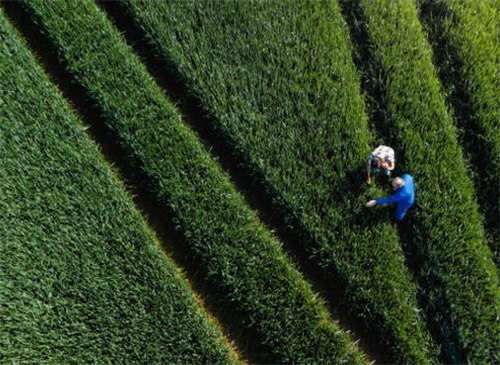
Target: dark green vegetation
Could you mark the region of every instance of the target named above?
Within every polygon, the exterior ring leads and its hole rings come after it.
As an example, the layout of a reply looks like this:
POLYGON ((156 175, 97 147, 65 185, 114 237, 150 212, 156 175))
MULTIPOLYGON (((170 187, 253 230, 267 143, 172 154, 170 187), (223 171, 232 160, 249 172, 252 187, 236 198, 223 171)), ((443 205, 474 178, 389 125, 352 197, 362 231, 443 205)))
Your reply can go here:
POLYGON ((87 137, 82 126, 10 26, 0 9, 0 158, 1 162, 0 213, 0 361, 7 363, 92 363, 229 363, 233 362, 218 333, 201 312, 188 287, 175 268, 162 254, 153 235, 93 143, 87 137))
POLYGON ((181 120, 179 114, 163 95, 137 58, 102 12, 91 1, 30 1, 25 4, 30 14, 56 49, 57 54, 75 82, 81 85, 104 119, 111 135, 123 149, 132 170, 143 179, 161 207, 171 216, 186 245, 189 260, 195 264, 200 276, 210 285, 210 293, 221 316, 229 317, 231 325, 238 330, 244 329, 252 361, 267 363, 359 363, 365 361, 345 332, 341 331, 331 320, 321 300, 315 297, 309 286, 283 253, 280 244, 259 221, 255 213, 251 211, 231 184, 227 176, 210 156, 195 135, 181 120))
POLYGON ((500 0, 341 0, 340 7, 336 0, 196 0, 100 2, 106 13, 89 0, 64 1, 1 2, 39 57, 40 61, 90 127, 89 132, 110 159, 106 162, 66 103, 0 13, 0 361, 69 362, 234 363, 215 325, 209 321, 172 263, 162 255, 154 235, 135 208, 120 179, 129 183, 138 204, 168 244, 163 247, 185 271, 248 360, 265 363, 361 363, 367 360, 348 335, 333 322, 327 309, 247 202, 276 230, 302 270, 330 301, 365 344, 383 349, 373 359, 394 363, 500 363, 500 287, 491 252, 499 249, 500 0), (394 146, 397 154, 397 174, 407 172, 415 177, 417 199, 402 224, 389 223, 395 207, 364 208, 365 201, 390 194, 390 189, 364 185, 366 157, 380 143, 394 146), (189 120, 189 127, 152 78, 156 77, 189 120), (108 19, 107 11, 138 54, 138 58, 108 19), (109 160, 120 165, 120 177, 109 169, 109 160), (418 16, 419 12, 428 33, 428 44, 418 16), (238 189, 220 166, 227 168, 238 189))
POLYGON ((286 225, 299 235, 303 246, 329 283, 340 282, 344 290, 345 306, 362 319, 389 355, 390 361, 414 363, 431 360, 429 337, 420 318, 413 284, 395 231, 390 224, 389 210, 382 211, 367 210, 363 204, 374 194, 383 195, 376 188, 368 190, 363 186, 366 160, 375 141, 370 134, 349 45, 346 41, 348 32, 335 2, 285 1, 257 2, 235 1, 185 1, 179 2, 133 1, 122 2, 144 32, 160 58, 174 70, 213 121, 213 129, 229 143, 251 177, 262 187, 286 225))
POLYGON ((390 143, 398 148, 400 165, 414 176, 418 193, 416 205, 401 227, 402 238, 415 261, 414 265, 421 289, 421 296, 431 330, 441 346, 442 361, 456 363, 500 363, 500 294, 497 271, 486 242, 471 180, 457 140, 457 131, 447 110, 432 61, 430 46, 426 43, 414 1, 410 0, 392 1, 345 1, 344 10, 350 19, 354 36, 360 46, 358 63, 364 73, 364 84, 372 98, 371 109, 374 122, 380 134, 388 138, 390 143))
POLYGON ((491 248, 497 256, 497 263, 500 264, 500 178, 500 4, 498 0, 453 0, 449 1, 435 0, 419 0, 421 15, 434 51, 433 57, 438 67, 440 76, 448 94, 448 100, 455 112, 458 127, 463 130, 461 140, 472 164, 473 175, 480 207, 485 219, 486 232, 490 235, 491 248))

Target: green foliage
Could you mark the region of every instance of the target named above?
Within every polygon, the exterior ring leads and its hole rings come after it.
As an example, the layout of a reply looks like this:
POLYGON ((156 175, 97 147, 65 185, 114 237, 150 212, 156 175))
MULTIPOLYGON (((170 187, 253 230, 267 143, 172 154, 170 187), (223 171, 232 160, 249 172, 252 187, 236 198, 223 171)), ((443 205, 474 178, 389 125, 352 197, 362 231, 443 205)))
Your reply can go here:
POLYGON ((497 257, 497 264, 500 264, 500 206, 500 113, 500 3, 495 0, 454 0, 450 1, 432 0, 419 0, 422 18, 434 50, 433 57, 439 69, 439 74, 446 88, 448 100, 456 113, 457 126, 463 129, 462 141, 472 164, 477 195, 485 220, 487 232, 491 235, 490 246, 497 257))
POLYGON ((378 118, 375 122, 381 134, 390 137, 390 141, 400 151, 399 160, 405 171, 414 176, 417 194, 415 206, 400 229, 412 255, 422 289, 421 294, 433 333, 442 345, 442 354, 444 362, 496 363, 500 362, 500 296, 498 275, 485 239, 471 181, 457 139, 457 131, 448 113, 431 58, 431 50, 425 39, 413 0, 381 1, 360 0, 347 2, 345 8, 353 12, 353 8, 358 8, 357 24, 364 24, 365 34, 356 38, 365 42, 361 49, 362 58, 360 63, 365 72, 366 84, 373 98, 378 118))
POLYGON ((162 254, 153 235, 127 195, 67 104, 48 79, 9 24, 0 8, 0 205, 1 209, 0 220, 0 360, 5 363, 227 363, 233 362, 218 333, 201 311, 183 279, 177 274, 176 269, 162 254))
POLYGON ((429 339, 419 315, 415 297, 415 287, 404 263, 404 257, 395 231, 389 224, 389 212, 371 211, 363 206, 369 195, 363 188, 365 164, 374 141, 369 132, 358 80, 352 60, 345 25, 335 2, 257 1, 140 1, 122 2, 148 37, 158 56, 173 67, 206 112, 214 121, 213 129, 231 145, 237 157, 273 201, 276 210, 300 237, 313 262, 322 269, 326 279, 344 286, 347 305, 365 321, 394 362, 420 363, 431 360, 429 339))
POLYGON ((231 317, 235 328, 244 329, 255 361, 269 363, 359 363, 365 360, 348 336, 331 321, 322 301, 313 294, 309 285, 295 269, 282 251, 280 244, 260 222, 231 184, 228 177, 210 156, 196 136, 182 121, 177 111, 167 100, 148 74, 143 66, 101 11, 90 1, 31 1, 26 3, 33 18, 38 23, 57 50, 58 55, 75 81, 85 88, 89 98, 98 108, 117 141, 125 151, 133 169, 147 180, 148 187, 159 203, 172 217, 187 246, 190 261, 194 262, 208 283, 219 312, 231 317))

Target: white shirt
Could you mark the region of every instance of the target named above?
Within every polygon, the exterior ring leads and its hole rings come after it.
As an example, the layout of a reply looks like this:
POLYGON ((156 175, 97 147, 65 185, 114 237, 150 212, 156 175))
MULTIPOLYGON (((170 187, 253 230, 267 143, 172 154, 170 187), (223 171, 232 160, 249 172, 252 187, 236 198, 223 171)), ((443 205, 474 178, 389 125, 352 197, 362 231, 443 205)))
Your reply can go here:
POLYGON ((394 150, 390 147, 382 145, 380 145, 371 153, 369 157, 367 162, 367 166, 370 166, 373 158, 375 157, 379 157, 383 162, 387 162, 392 167, 394 167, 395 163, 395 155, 394 150))

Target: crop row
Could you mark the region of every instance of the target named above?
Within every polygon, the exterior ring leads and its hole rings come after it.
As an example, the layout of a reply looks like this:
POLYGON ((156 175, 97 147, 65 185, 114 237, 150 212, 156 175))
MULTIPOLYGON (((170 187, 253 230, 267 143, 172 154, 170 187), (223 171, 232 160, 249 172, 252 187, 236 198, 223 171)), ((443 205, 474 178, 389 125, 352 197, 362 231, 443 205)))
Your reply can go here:
POLYGON ((218 332, 201 311, 184 280, 179 276, 175 267, 161 252, 154 237, 123 188, 86 134, 84 128, 36 62, 0 9, 0 158, 2 162, 0 186, 0 227, 1 232, 0 259, 0 336, 1 358, 3 362, 47 362, 51 363, 84 362, 147 362, 232 363, 232 359, 218 332))
POLYGON ((345 1, 344 8, 355 28, 364 23, 361 33, 352 37, 361 41, 359 54, 363 56, 359 63, 365 74, 365 85, 373 99, 372 106, 377 109, 375 123, 380 134, 385 136, 399 151, 399 164, 415 178, 417 193, 416 204, 400 229, 403 239, 412 255, 414 267, 422 289, 421 295, 432 332, 442 346, 442 360, 446 362, 496 363, 500 361, 500 349, 497 342, 500 337, 500 294, 497 271, 486 243, 482 223, 474 197, 475 193, 457 139, 457 131, 447 110, 432 61, 430 45, 426 42, 414 0, 380 1, 345 1))
POLYGON ((368 189, 363 185, 366 159, 375 142, 370 133, 359 88, 359 82, 346 38, 348 32, 336 2, 256 1, 185 1, 179 2, 132 1, 120 3, 144 33, 160 59, 171 66, 210 117, 213 130, 231 145, 235 155, 273 203, 277 214, 300 236, 303 246, 329 283, 340 282, 345 290, 344 300, 351 311, 362 319, 389 355, 389 361, 414 363, 432 360, 430 340, 420 316, 415 296, 415 286, 405 265, 405 259, 395 230, 391 228, 389 214, 366 210, 364 204, 370 194, 383 194, 376 188, 368 189))
POLYGON ((210 293, 220 314, 231 319, 231 326, 239 331, 243 330, 254 361, 275 363, 312 362, 359 363, 365 360, 346 334, 331 321, 322 301, 314 295, 309 285, 296 270, 282 251, 281 245, 262 224, 230 182, 228 177, 205 149, 197 137, 182 121, 178 113, 102 11, 91 1, 25 2, 30 14, 57 51, 57 55, 73 79, 85 89, 87 96, 99 110, 114 138, 126 153, 131 169, 144 180, 163 212, 171 216, 187 247, 187 254, 203 278, 210 286, 210 293))
POLYGON ((466 153, 470 156, 477 196, 485 218, 485 226, 491 237, 491 247, 500 263, 500 205, 500 111, 500 3, 495 0, 476 1, 472 0, 455 0, 451 1, 431 0, 419 0, 421 15, 434 51, 434 59, 439 68, 439 72, 448 93, 450 103, 455 111, 459 127, 464 130, 462 138, 466 153))

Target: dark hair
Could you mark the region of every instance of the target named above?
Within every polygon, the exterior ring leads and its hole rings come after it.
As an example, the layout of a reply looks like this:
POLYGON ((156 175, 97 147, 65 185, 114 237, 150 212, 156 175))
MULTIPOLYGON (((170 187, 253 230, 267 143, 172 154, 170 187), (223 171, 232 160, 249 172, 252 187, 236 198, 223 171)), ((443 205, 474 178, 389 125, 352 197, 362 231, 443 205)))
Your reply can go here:
POLYGON ((374 157, 371 162, 371 167, 374 168, 380 168, 382 160, 378 157, 374 157))

